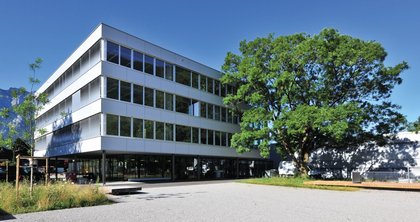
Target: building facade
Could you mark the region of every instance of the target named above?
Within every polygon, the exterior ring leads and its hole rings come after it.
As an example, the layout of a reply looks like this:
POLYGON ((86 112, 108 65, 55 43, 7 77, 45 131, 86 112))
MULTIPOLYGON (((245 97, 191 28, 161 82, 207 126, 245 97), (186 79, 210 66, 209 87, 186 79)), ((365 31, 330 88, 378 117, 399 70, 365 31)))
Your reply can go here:
POLYGON ((239 123, 240 117, 233 112, 232 108, 223 104, 223 97, 236 89, 232 86, 220 84, 219 78, 223 75, 218 71, 104 24, 100 24, 93 32, 66 60, 39 89, 37 93, 47 92, 50 101, 36 117, 36 129, 45 129, 46 133, 42 134, 36 133, 35 155, 65 160, 66 171, 79 174, 99 176, 105 175, 107 180, 147 179, 145 178, 178 180, 191 179, 209 179, 260 176, 269 163, 261 158, 257 150, 241 154, 229 146, 232 135, 240 130, 239 123))

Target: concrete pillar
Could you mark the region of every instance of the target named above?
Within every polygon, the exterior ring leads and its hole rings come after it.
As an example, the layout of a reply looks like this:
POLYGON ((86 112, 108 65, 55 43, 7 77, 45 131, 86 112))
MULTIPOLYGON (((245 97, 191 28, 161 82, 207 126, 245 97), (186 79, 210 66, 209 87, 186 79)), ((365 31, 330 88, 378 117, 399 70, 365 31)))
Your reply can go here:
POLYGON ((175 181, 175 156, 173 153, 172 158, 171 164, 172 166, 172 174, 171 172, 172 181, 175 181))
POLYGON ((102 178, 102 184, 105 185, 106 183, 106 169, 105 171, 106 163, 106 154, 105 150, 102 150, 102 164, 101 168, 102 178))

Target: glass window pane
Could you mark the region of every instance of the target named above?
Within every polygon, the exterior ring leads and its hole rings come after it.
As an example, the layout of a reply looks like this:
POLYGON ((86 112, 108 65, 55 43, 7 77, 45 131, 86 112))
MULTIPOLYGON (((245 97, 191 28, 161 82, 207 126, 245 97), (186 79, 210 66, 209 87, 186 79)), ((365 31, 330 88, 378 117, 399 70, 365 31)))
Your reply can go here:
POLYGON ((198 116, 199 116, 199 101, 193 100, 191 100, 191 105, 189 107, 189 115, 198 116))
POLYGON ((227 139, 226 134, 225 132, 221 132, 221 146, 226 146, 227 145, 226 140, 227 139))
POLYGON ((164 92, 157 90, 156 91, 156 108, 159 108, 164 109, 164 92))
POLYGON ((124 101, 131 102, 131 83, 126 82, 122 81, 120 81, 120 100, 124 101))
POLYGON ((199 143, 199 136, 198 133, 199 135, 199 130, 198 128, 194 128, 193 126, 192 131, 192 143, 199 143))
POLYGON ((150 56, 146 55, 145 56, 145 73, 147 73, 153 75, 154 75, 154 58, 150 56))
POLYGON ((107 44, 107 61, 114 63, 119 64, 119 45, 116 44, 108 41, 107 44))
POLYGON ((222 84, 221 87, 221 96, 224 97, 226 96, 226 85, 222 84))
POLYGON ((133 136, 139 138, 143 138, 143 120, 141 119, 133 118, 133 136))
POLYGON ((131 118, 129 117, 120 116, 120 136, 131 137, 131 118))
POLYGON ((220 108, 222 107, 218 106, 214 106, 214 110, 215 108, 214 113, 215 120, 220 121, 221 113, 220 112, 220 108))
POLYGON ((239 116, 238 115, 234 115, 233 118, 233 122, 234 124, 238 124, 238 120, 239 116))
POLYGON ((156 59, 156 66, 155 68, 156 76, 164 78, 164 62, 160 60, 156 59))
POLYGON ((134 51, 133 54, 133 68, 139 71, 143 71, 143 54, 136 51, 134 51))
POLYGON ((207 104, 207 118, 212 119, 213 119, 213 105, 211 104, 207 104))
POLYGON ((133 85, 133 102, 137 104, 143 105, 143 86, 138 85, 134 84, 133 85))
POLYGON ((228 139, 227 137, 228 141, 228 147, 231 147, 232 134, 231 133, 227 133, 228 139))
POLYGON ((165 65, 165 78, 172 81, 173 79, 173 64, 169 63, 166 62, 165 65))
POLYGON ((129 49, 125 47, 121 46, 120 49, 120 64, 127 67, 131 68, 131 49, 129 49))
POLYGON ((207 110, 206 103, 202 102, 200 102, 200 116, 204 118, 208 117, 207 116, 207 110))
POLYGON ((233 119, 232 110, 230 109, 228 109, 227 114, 228 117, 227 120, 228 123, 232 123, 233 119))
POLYGON ((173 94, 167 93, 165 93, 165 109, 168 110, 173 111, 173 94))
POLYGON ((219 131, 215 131, 215 145, 220 146, 221 133, 219 131))
POLYGON ((200 89, 203 91, 207 91, 207 77, 202 75, 200 77, 200 89))
POLYGON ((214 94, 216 95, 220 95, 220 81, 216 80, 214 82, 215 86, 215 90, 214 94))
POLYGON ((207 144, 207 130, 205 129, 200 129, 200 135, 201 139, 200 137, 201 144, 207 144))
POLYGON ((118 95, 118 91, 119 81, 115 79, 109 78, 107 78, 107 98, 118 99, 119 99, 118 95))
POLYGON ((152 139, 154 139, 154 122, 149 120, 144 120, 144 128, 145 138, 152 139))
POLYGON ((107 114, 106 117, 106 134, 109 135, 114 135, 118 136, 118 117, 117 115, 107 114))
POLYGON ((222 107, 221 112, 221 118, 223 122, 226 122, 226 108, 222 107))
POLYGON ((165 125, 165 139, 169 141, 173 141, 174 137, 173 139, 173 124, 167 123, 165 125))
POLYGON ((176 82, 189 86, 191 85, 190 82, 190 71, 185 69, 178 66, 176 66, 176 82))
POLYGON ((191 99, 179 96, 176 96, 176 112, 178 112, 182 113, 189 114, 189 107, 191 103, 191 99))
POLYGON ((192 87, 197 88, 198 90, 199 86, 199 75, 197 73, 193 72, 192 73, 192 87))
POLYGON ((213 87, 213 79, 209 78, 207 80, 207 90, 209 93, 213 93, 214 92, 213 87))
POLYGON ((154 90, 150 88, 145 87, 145 105, 153 107, 154 105, 154 90))
POLYGON ((212 130, 207 130, 208 134, 207 136, 207 140, 209 145, 213 145, 214 143, 214 131, 212 130))
POLYGON ((176 125, 176 141, 183 142, 191 142, 191 127, 179 125, 176 125))
POLYGON ((156 131, 155 135, 156 139, 160 140, 164 140, 164 127, 165 127, 164 123, 160 122, 155 122, 156 126, 156 131))

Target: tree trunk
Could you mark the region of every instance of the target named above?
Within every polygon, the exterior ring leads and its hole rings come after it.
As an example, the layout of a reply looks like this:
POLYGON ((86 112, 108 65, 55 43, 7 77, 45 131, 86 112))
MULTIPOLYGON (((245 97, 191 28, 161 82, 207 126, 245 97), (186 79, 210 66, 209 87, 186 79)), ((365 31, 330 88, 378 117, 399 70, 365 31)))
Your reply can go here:
POLYGON ((302 150, 300 155, 299 156, 296 161, 296 167, 298 171, 299 172, 297 172, 299 176, 306 177, 308 176, 309 168, 308 170, 309 156, 309 152, 305 149, 306 150, 302 150))

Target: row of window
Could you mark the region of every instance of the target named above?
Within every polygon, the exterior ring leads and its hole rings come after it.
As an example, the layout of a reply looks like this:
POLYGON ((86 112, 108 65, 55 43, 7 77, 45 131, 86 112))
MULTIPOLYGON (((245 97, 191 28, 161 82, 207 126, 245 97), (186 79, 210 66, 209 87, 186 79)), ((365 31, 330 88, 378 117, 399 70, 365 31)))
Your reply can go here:
POLYGON ((107 78, 106 98, 109 98, 148 106, 191 115, 230 123, 238 124, 239 117, 233 115, 231 109, 211 104, 180 96, 154 89, 131 83, 110 78, 107 78))
POLYGON ((100 61, 100 56, 101 42, 99 41, 88 50, 71 66, 52 84, 47 88, 46 93, 50 99, 54 97, 57 93, 61 92, 63 88, 76 79, 81 74, 85 73, 88 69, 90 67, 100 61))
POLYGON ((226 146, 230 147, 232 134, 230 133, 206 129, 174 124, 148 120, 115 115, 110 114, 106 114, 106 134, 110 135, 128 137, 152 139, 161 140, 182 142, 222 146, 226 146))
POLYGON ((220 81, 203 75, 187 69, 167 62, 140 52, 125 47, 109 41, 107 41, 107 51, 106 55, 107 61, 140 71, 163 78, 185 85, 213 94, 224 97, 228 94, 232 94, 236 89, 229 85, 220 84, 220 81))

